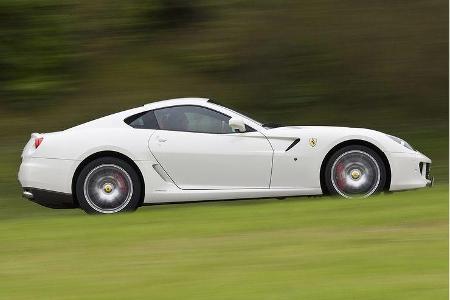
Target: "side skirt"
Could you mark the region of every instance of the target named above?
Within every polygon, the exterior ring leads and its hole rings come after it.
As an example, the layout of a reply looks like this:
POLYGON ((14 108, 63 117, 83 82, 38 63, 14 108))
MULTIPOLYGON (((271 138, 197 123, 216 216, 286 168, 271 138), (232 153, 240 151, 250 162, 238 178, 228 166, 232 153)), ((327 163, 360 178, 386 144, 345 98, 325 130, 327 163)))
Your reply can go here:
POLYGON ((320 187, 319 188, 297 189, 241 189, 219 190, 178 190, 156 191, 146 196, 144 203, 163 203, 204 201, 211 200, 225 200, 242 199, 287 197, 298 196, 321 195, 322 191, 320 187))

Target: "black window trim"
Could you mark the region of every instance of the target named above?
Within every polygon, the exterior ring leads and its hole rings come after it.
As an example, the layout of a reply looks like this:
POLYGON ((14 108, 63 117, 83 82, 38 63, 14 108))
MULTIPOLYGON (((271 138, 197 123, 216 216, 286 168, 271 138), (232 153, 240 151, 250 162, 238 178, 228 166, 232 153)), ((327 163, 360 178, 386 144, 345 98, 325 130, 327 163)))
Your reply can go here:
MULTIPOLYGON (((152 109, 145 111, 129 116, 123 120, 129 126, 135 129, 159 130, 161 130, 179 132, 197 133, 202 134, 237 134, 238 132, 223 133, 201 132, 194 131, 178 130, 173 130, 161 129, 159 123, 157 119, 156 120, 158 127, 157 129, 153 129, 134 127, 129 124, 130 123, 131 123, 140 117, 151 111, 154 113, 158 110, 162 109, 178 107, 184 107, 188 106, 204 108, 220 114, 231 119, 232 117, 222 112, 213 109, 208 107, 198 105, 190 104, 176 104, 178 105, 169 106, 158 108, 152 109)), ((245 123, 246 129, 245 133, 246 132, 255 132, 258 130, 256 130, 252 127, 246 124, 245 123)))

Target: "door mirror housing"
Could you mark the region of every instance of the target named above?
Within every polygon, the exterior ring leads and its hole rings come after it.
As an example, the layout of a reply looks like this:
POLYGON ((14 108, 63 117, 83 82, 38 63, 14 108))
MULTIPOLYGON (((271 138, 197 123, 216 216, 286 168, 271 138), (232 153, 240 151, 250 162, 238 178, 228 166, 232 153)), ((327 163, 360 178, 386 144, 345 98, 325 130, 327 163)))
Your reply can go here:
POLYGON ((242 133, 246 131, 246 126, 243 120, 238 118, 232 117, 229 121, 229 125, 232 129, 234 132, 238 132, 242 133))

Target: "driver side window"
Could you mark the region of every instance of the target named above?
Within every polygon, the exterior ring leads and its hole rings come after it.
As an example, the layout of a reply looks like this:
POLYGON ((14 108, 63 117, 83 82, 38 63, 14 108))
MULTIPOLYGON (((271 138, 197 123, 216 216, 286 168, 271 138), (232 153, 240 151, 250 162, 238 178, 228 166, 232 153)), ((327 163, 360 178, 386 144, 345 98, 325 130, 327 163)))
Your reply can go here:
POLYGON ((230 117, 210 109, 203 107, 186 105, 184 106, 177 106, 159 109, 155 110, 154 112, 159 125, 160 129, 164 130, 179 131, 220 134, 234 133, 229 125, 229 121, 230 117))

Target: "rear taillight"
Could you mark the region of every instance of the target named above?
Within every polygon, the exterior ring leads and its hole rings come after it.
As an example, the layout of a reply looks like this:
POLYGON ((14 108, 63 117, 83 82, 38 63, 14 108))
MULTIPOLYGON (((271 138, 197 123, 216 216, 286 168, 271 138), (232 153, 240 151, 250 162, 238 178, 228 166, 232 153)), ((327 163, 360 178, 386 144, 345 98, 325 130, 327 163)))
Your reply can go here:
POLYGON ((34 141, 34 145, 36 149, 39 147, 43 140, 43 137, 37 137, 39 138, 35 138, 34 141))

